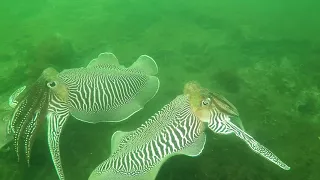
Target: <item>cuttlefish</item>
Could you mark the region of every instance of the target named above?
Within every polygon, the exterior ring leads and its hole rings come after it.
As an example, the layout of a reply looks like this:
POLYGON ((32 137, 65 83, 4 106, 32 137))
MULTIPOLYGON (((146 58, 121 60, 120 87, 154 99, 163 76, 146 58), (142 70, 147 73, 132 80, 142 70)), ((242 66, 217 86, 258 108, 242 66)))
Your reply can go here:
POLYGON ((33 85, 24 89, 10 100, 15 108, 8 126, 8 133, 14 135, 14 145, 19 161, 21 146, 24 146, 26 162, 29 166, 32 145, 36 136, 37 130, 46 119, 48 127, 48 143, 54 165, 60 180, 65 179, 60 157, 59 142, 61 132, 65 123, 70 115, 81 121, 89 123, 108 122, 119 122, 124 120, 143 108, 145 104, 155 96, 159 88, 159 80, 156 76, 158 69, 156 62, 150 57, 146 55, 142 55, 129 67, 125 67, 119 64, 118 60, 114 54, 106 52, 101 54, 90 62, 87 67, 68 69, 58 72, 52 68, 45 69, 42 74, 33 85))
POLYGON ((190 82, 185 85, 184 93, 178 96, 150 118, 136 130, 129 132, 117 131, 113 134, 111 144, 111 156, 95 168, 88 180, 154 180, 164 162, 174 155, 185 155, 193 157, 200 155, 203 150, 206 143, 206 135, 204 131, 207 127, 215 133, 224 134, 234 134, 247 143, 252 150, 285 170, 291 169, 268 149, 259 143, 251 136, 238 127, 232 118, 239 118, 238 110, 225 98, 202 87, 197 82, 190 82))

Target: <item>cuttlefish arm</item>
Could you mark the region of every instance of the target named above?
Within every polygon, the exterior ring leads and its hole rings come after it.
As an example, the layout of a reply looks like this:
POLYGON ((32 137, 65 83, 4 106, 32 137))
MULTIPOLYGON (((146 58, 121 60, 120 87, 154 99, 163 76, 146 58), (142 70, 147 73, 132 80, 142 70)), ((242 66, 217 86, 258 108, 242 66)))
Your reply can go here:
POLYGON ((45 118, 46 113, 47 109, 48 101, 49 90, 46 85, 48 78, 47 74, 43 73, 32 86, 30 86, 27 90, 23 87, 17 90, 9 99, 9 105, 14 108, 11 119, 9 121, 7 132, 13 134, 14 144, 15 149, 19 162, 20 158, 20 150, 22 145, 24 145, 25 153, 26 160, 29 166, 32 145, 35 139, 36 134, 38 129, 45 118))
POLYGON ((48 143, 53 162, 57 173, 60 180, 64 180, 65 179, 62 166, 60 152, 59 146, 60 138, 61 133, 64 125, 69 116, 69 114, 59 112, 59 114, 54 113, 50 112, 47 116, 48 126, 48 143))
POLYGON ((244 131, 241 130, 241 129, 231 122, 228 122, 227 125, 233 132, 236 136, 240 138, 249 145, 249 146, 253 151, 262 156, 268 160, 272 162, 280 167, 285 170, 290 170, 290 167, 283 162, 273 153, 268 149, 255 140, 255 139, 244 131))
POLYGON ((68 106, 68 89, 66 85, 61 81, 57 78, 47 84, 50 89, 50 95, 49 99, 50 99, 48 107, 48 112, 46 117, 48 124, 48 143, 53 162, 57 173, 60 180, 64 180, 65 179, 62 166, 59 147, 60 141, 60 136, 62 132, 64 126, 70 114, 68 106))
POLYGON ((197 116, 202 121, 207 123, 209 128, 214 132, 220 134, 234 134, 246 142, 253 151, 259 154, 280 167, 285 170, 289 170, 291 168, 284 163, 275 155, 268 149, 259 143, 252 137, 243 130, 243 128, 240 128, 232 122, 231 118, 239 118, 239 114, 234 106, 222 96, 217 94, 213 93, 206 89, 201 87, 197 82, 191 82, 186 84, 184 93, 189 95, 190 99, 190 103, 193 111, 197 116))
POLYGON ((21 87, 14 91, 14 92, 9 98, 9 105, 11 108, 15 108, 16 106, 19 102, 19 96, 20 98, 26 88, 26 86, 23 86, 21 87))

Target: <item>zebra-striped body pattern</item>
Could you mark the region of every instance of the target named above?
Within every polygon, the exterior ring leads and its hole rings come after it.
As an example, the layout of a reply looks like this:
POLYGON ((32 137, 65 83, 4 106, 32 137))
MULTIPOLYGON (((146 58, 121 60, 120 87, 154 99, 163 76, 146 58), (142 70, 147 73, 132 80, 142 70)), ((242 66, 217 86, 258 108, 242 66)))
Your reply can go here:
POLYGON ((97 167, 94 173, 100 174, 106 171, 111 171, 114 173, 120 173, 129 176, 135 176, 140 175, 150 170, 166 158, 192 145, 204 132, 204 124, 191 113, 191 110, 186 96, 180 95, 173 101, 165 106, 157 113, 136 130, 128 134, 119 142, 118 146, 108 159, 97 167))
POLYGON ((147 85, 148 75, 142 73, 136 70, 124 69, 113 66, 105 66, 92 69, 84 68, 65 70, 59 73, 59 77, 63 83, 65 83, 68 88, 69 96, 68 102, 71 109, 75 109, 79 111, 91 112, 104 111, 115 109, 133 99, 138 92, 147 85))

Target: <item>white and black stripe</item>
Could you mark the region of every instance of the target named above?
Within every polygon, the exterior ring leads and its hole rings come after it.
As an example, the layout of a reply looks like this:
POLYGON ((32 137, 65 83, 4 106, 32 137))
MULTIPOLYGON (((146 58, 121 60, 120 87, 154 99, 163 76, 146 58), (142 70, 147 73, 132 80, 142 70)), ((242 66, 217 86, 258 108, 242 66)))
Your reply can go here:
POLYGON ((239 137, 246 142, 253 151, 261 155, 270 161, 274 163, 280 167, 286 170, 290 169, 291 168, 284 163, 274 154, 268 149, 259 143, 252 137, 248 134, 242 130, 230 121, 230 116, 227 114, 222 112, 217 109, 213 108, 210 113, 211 113, 211 117, 209 121, 208 126, 213 132, 221 134, 229 134, 233 133, 237 136, 239 137))
MULTIPOLYGON (((81 111, 89 112, 106 111, 114 109, 126 103, 134 98, 137 93, 147 84, 148 76, 141 73, 133 72, 129 69, 125 72, 117 71, 110 73, 106 73, 106 69, 98 68, 94 69, 94 71, 91 69, 88 70, 80 68, 81 69, 73 69, 64 71, 59 74, 59 78, 65 83, 68 88, 69 97, 68 102, 70 105, 70 107, 81 111)), ((115 68, 114 66, 109 68, 115 68)))
POLYGON ((220 134, 229 134, 233 132, 226 124, 225 122, 226 122, 230 121, 230 117, 226 114, 221 112, 216 109, 212 109, 210 112, 210 119, 208 125, 209 128, 214 132, 220 134))
POLYGON ((101 173, 107 171, 111 171, 128 175, 137 175, 151 169, 167 156, 183 149, 194 143, 197 138, 203 133, 203 123, 193 115, 186 96, 178 96, 175 100, 165 106, 157 113, 135 131, 130 134, 121 141, 117 150, 103 163, 98 166, 96 170, 97 173, 101 173))

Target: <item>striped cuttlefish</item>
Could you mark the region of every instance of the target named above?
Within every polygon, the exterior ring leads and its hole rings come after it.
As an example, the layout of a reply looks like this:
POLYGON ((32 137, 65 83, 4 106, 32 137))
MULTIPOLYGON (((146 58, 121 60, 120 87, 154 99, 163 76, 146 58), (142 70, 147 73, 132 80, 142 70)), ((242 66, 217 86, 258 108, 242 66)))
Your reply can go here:
POLYGON ((26 162, 29 166, 32 145, 35 139, 37 131, 41 124, 46 121, 48 128, 48 143, 53 162, 57 173, 60 180, 66 179, 65 178, 60 157, 59 142, 61 132, 65 123, 70 115, 81 121, 89 123, 108 122, 119 122, 127 119, 136 112, 142 109, 146 103, 154 97, 158 91, 160 83, 156 76, 158 69, 156 62, 150 57, 146 55, 142 55, 129 67, 125 67, 119 64, 118 59, 111 52, 102 53, 95 59, 91 60, 89 64, 85 67, 62 70, 59 74, 54 68, 46 68, 34 84, 29 87, 24 86, 20 88, 10 97, 9 102, 14 109, 10 120, 7 129, 9 135, 13 136, 15 150, 19 161, 21 148, 24 148, 26 162))
POLYGON ((178 96, 172 101, 155 114, 137 129, 131 132, 117 131, 113 134, 111 142, 111 155, 99 165, 95 169, 90 175, 89 180, 154 180, 164 162, 173 156, 178 155, 197 156, 201 154, 206 142, 206 135, 204 131, 207 128, 218 134, 234 134, 248 144, 252 150, 285 170, 291 169, 268 149, 259 143, 251 136, 244 131, 233 119, 239 117, 237 109, 225 98, 202 87, 197 82, 190 82, 185 85, 184 93, 178 96))

